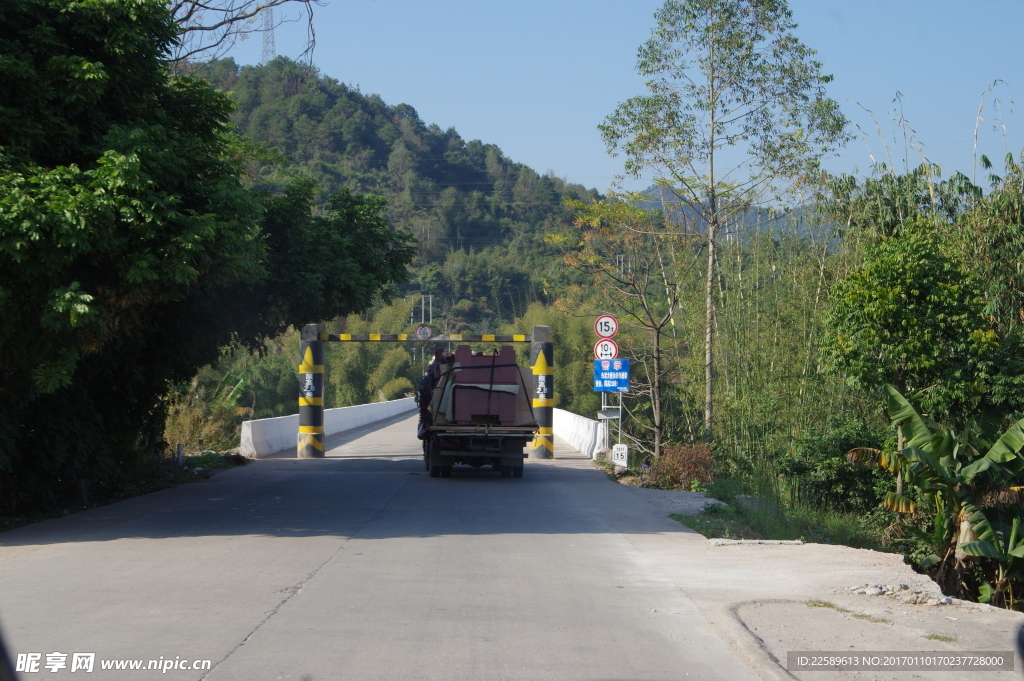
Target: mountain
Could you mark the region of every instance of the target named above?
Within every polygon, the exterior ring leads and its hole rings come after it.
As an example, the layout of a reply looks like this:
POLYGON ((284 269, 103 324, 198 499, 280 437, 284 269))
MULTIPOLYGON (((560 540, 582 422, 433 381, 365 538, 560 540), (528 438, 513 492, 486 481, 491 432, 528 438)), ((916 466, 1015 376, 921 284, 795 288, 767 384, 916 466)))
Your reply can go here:
MULTIPOLYGON (((327 193, 341 188, 383 196, 388 199, 388 216, 394 227, 412 232, 420 241, 420 257, 416 265, 417 273, 426 271, 431 293, 450 306, 464 299, 490 297, 493 290, 511 286, 527 290, 515 307, 543 296, 540 279, 559 278, 558 256, 543 240, 546 234, 564 229, 573 219, 563 202, 566 196, 590 202, 600 197, 598 192, 548 174, 542 175, 525 165, 508 159, 497 146, 477 140, 465 141, 454 128, 424 123, 410 104, 389 105, 376 94, 366 94, 309 66, 281 57, 263 66, 238 66, 231 58, 208 63, 200 72, 215 88, 228 92, 238 105, 232 117, 241 135, 278 150, 294 168, 314 177, 327 193), (492 264, 498 271, 473 274, 465 267, 492 264), (484 261, 472 257, 486 251, 484 261)), ((269 162, 251 169, 259 182, 272 186, 281 182, 279 167, 269 162)), ((512 309, 496 312, 506 319, 512 309)))

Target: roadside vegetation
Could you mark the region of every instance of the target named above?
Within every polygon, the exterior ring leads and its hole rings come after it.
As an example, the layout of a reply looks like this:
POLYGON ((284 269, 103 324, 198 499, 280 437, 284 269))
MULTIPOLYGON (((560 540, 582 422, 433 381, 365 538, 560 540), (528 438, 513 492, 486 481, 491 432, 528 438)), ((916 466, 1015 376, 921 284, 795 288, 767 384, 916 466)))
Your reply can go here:
MULTIPOLYGON (((407 332, 423 320, 440 333, 523 333, 536 324, 551 326, 556 347, 555 406, 592 418, 601 402, 591 388, 594 316, 615 313, 621 325, 616 341, 633 367, 622 432, 631 460, 622 481, 653 488, 704 492, 727 503, 681 521, 708 536, 796 539, 900 552, 951 595, 1016 608, 1024 592, 1024 338, 1024 292, 1017 262, 1024 244, 1024 167, 1011 152, 995 163, 978 150, 976 167, 965 174, 906 157, 855 176, 822 173, 821 160, 850 140, 851 127, 830 95, 835 86, 812 49, 793 36, 794 20, 785 3, 748 0, 667 0, 638 56, 648 89, 611 111, 598 132, 629 173, 659 178, 646 192, 596 191, 512 161, 497 146, 421 120, 412 105, 391 103, 284 57, 261 66, 239 66, 229 59, 168 60, 180 28, 161 2, 12 0, 0 15, 0 54, 6 58, 0 111, 0 351, 0 506, 6 518, 24 519, 116 499, 196 475, 173 466, 173 451, 232 450, 243 420, 296 413, 296 328, 318 321, 332 332, 407 332), (26 25, 53 37, 40 43, 26 25)), ((325 407, 402 398, 416 387, 431 352, 414 344, 333 344, 327 349, 325 407)))

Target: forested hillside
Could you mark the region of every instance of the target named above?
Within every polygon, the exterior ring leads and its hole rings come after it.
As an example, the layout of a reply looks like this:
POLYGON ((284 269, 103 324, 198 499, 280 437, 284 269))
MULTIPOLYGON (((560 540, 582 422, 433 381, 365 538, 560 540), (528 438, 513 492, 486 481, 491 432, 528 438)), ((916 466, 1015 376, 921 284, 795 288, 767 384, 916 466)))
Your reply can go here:
POLYGON ((314 178, 325 193, 344 188, 387 198, 387 215, 394 226, 412 233, 419 240, 420 256, 414 268, 421 276, 409 290, 432 294, 439 313, 461 303, 455 324, 505 320, 522 314, 531 300, 545 300, 545 286, 561 281, 553 250, 544 244, 544 235, 569 225, 573 216, 562 200, 567 197, 591 202, 599 193, 509 160, 495 144, 464 140, 455 129, 424 123, 410 104, 388 104, 376 95, 364 93, 305 65, 280 57, 265 66, 238 66, 230 59, 212 62, 202 72, 216 88, 229 93, 238 105, 231 118, 241 134, 278 151, 290 162, 286 169, 271 163, 249 164, 257 183, 279 187, 284 174, 300 171, 314 178))

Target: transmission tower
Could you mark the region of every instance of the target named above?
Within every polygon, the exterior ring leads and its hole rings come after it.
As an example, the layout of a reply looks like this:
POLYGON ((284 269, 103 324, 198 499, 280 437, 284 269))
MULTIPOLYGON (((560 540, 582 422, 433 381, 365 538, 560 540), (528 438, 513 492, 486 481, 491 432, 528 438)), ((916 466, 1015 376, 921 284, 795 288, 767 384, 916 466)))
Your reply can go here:
POLYGON ((262 9, 263 29, 262 54, 261 64, 266 65, 276 57, 276 52, 274 36, 274 30, 273 7, 269 6, 262 9))

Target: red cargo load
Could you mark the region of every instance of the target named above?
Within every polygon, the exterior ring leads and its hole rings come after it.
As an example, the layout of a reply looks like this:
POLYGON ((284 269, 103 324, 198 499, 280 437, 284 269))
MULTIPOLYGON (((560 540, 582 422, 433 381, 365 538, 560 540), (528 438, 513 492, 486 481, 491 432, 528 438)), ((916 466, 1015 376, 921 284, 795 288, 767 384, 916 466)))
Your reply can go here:
POLYGON ((503 346, 496 355, 474 355, 468 346, 458 346, 454 357, 458 368, 454 374, 453 399, 455 423, 492 423, 496 425, 510 425, 516 421, 516 393, 521 389, 515 351, 511 346, 503 346))

